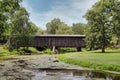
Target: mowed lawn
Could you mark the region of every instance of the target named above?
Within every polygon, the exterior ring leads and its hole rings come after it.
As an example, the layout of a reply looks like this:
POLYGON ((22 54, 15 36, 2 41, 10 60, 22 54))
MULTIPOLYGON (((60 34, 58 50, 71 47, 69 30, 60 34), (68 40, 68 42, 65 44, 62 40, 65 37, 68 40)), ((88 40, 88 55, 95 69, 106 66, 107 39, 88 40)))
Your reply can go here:
POLYGON ((107 50, 106 53, 102 53, 99 51, 94 51, 86 52, 88 51, 81 52, 71 53, 61 54, 59 57, 60 60, 65 62, 81 66, 88 67, 92 68, 97 69, 107 70, 116 71, 120 72, 120 49, 115 49, 117 50, 107 50))

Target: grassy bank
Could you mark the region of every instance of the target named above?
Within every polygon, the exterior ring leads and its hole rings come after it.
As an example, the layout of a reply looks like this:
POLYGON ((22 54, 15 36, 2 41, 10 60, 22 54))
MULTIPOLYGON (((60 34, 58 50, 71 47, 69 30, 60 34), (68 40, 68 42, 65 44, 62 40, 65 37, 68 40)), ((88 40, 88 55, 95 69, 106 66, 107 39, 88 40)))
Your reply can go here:
POLYGON ((95 70, 107 70, 120 72, 120 49, 117 50, 107 50, 107 52, 105 53, 100 53, 100 51, 83 52, 79 52, 73 53, 63 54, 59 55, 59 59, 62 61, 73 64, 85 67, 97 69, 95 70))
POLYGON ((11 51, 11 52, 4 48, 4 45, 0 45, 0 61, 1 61, 10 57, 12 57, 18 55, 24 55, 28 53, 33 54, 41 54, 41 52, 40 52, 34 48, 33 47, 29 47, 27 51, 29 52, 27 52, 22 48, 18 49, 20 50, 15 50, 11 51))

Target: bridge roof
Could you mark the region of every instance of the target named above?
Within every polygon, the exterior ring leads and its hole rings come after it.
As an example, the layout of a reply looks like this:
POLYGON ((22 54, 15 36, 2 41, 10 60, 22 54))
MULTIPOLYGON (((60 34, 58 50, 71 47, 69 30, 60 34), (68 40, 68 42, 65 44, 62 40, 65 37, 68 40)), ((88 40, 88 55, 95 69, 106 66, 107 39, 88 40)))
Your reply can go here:
POLYGON ((85 35, 54 35, 50 34, 48 35, 34 35, 37 37, 78 37, 85 38, 85 35))

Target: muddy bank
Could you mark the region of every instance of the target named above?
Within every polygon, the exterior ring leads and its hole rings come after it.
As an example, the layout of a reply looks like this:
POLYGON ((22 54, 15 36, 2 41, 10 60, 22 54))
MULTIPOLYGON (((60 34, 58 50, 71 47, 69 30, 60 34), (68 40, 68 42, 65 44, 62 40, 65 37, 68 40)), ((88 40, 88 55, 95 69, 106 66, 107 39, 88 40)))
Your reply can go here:
POLYGON ((84 69, 84 68, 76 66, 74 66, 67 64, 58 61, 57 56, 40 55, 39 55, 36 55, 32 56, 22 56, 11 58, 8 59, 8 60, 0 62, 0 80, 32 80, 32 79, 35 75, 33 68, 34 69, 48 68, 55 69, 82 69, 80 70, 84 69))

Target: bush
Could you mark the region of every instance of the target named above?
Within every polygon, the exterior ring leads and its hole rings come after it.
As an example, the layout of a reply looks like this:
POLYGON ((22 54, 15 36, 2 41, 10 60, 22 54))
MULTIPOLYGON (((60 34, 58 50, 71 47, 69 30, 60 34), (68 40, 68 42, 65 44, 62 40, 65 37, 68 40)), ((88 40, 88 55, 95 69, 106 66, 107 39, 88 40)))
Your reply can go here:
POLYGON ((9 51, 11 51, 15 49, 19 49, 21 47, 27 47, 32 45, 32 43, 33 37, 28 35, 13 35, 15 36, 10 36, 10 37, 7 43, 8 46, 7 47, 9 51))
POLYGON ((22 47, 18 49, 19 54, 21 54, 22 55, 27 53, 32 54, 36 54, 40 53, 36 48, 32 47, 26 48, 28 47, 22 47))
POLYGON ((55 53, 50 49, 47 49, 43 51, 45 54, 50 54, 51 55, 55 53))
POLYGON ((61 48, 60 47, 59 52, 63 53, 68 52, 73 52, 77 51, 76 48, 70 48, 72 47, 64 48, 65 47, 61 48))

